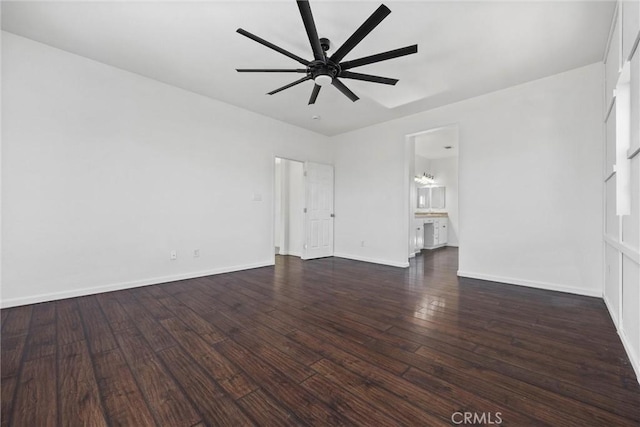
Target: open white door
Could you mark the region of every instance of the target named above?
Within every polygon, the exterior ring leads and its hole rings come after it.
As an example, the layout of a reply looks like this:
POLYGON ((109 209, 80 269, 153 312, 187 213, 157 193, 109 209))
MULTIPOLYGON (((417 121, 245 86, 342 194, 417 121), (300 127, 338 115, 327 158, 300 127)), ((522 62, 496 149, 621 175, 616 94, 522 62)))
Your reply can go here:
POLYGON ((305 236, 302 259, 310 259, 333 256, 334 218, 333 208, 334 204, 334 171, 333 166, 308 162, 305 162, 305 201, 306 205, 304 219, 304 232, 305 236))

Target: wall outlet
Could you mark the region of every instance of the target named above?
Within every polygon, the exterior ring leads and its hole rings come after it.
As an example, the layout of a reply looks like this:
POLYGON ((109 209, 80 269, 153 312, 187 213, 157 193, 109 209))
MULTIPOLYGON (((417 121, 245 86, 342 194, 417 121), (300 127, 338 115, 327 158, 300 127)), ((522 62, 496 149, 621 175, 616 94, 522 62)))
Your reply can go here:
POLYGON ((362 240, 360 245, 361 247, 365 247, 365 242, 366 241, 362 240))
POLYGON ((177 258, 177 252, 176 250, 172 250, 170 253, 170 260, 176 260, 177 258))
POLYGON ((200 257, 200 250, 198 249, 194 249, 193 253, 193 257, 196 258, 200 257))

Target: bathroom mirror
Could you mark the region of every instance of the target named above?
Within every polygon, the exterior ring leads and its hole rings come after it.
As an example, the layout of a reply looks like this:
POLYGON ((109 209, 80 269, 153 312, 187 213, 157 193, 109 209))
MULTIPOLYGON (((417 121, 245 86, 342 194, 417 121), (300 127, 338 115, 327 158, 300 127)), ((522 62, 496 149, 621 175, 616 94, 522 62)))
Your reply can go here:
POLYGON ((445 186, 425 186, 423 187, 417 187, 417 209, 445 209, 445 186))

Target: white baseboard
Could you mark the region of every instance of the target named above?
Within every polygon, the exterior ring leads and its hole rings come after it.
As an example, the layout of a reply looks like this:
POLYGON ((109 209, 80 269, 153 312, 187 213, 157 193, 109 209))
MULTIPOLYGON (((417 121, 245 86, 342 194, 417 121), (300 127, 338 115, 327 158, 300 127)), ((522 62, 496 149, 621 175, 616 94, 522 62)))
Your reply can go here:
POLYGON ((7 299, 0 300, 0 307, 4 308, 63 299, 119 290, 139 287, 182 280, 238 271, 274 265, 272 261, 258 263, 226 267, 202 271, 186 273, 175 275, 151 278, 86 288, 41 294, 33 296, 7 299))
POLYGON ((614 311, 610 302, 606 295, 603 295, 603 299, 606 307, 613 322, 617 330, 619 327, 619 321, 616 315, 614 315, 615 311, 614 311))
POLYGON ((621 329, 618 318, 614 315, 615 311, 613 310, 610 302, 606 295, 603 295, 603 299, 604 301, 610 316, 616 328, 618 334, 629 359, 638 381, 640 384, 640 359, 629 342, 627 337, 624 331, 624 324, 621 329))
POLYGON ((496 276, 459 270, 458 269, 457 276, 503 283, 514 285, 523 286, 540 289, 556 291, 580 295, 594 297, 602 298, 602 292, 599 290, 590 290, 572 287, 553 283, 545 282, 533 281, 515 278, 500 276, 496 276))
POLYGON ((294 251, 282 251, 277 255, 286 256, 291 256, 302 257, 302 253, 294 251))
POLYGON ((409 267, 409 262, 397 262, 386 260, 364 257, 356 255, 352 255, 343 253, 334 253, 334 257, 349 259, 353 260, 385 265, 396 267, 405 268, 409 267))
POLYGON ((618 328, 618 334, 622 342, 631 364, 633 369, 635 372, 637 381, 640 383, 640 360, 635 352, 632 347, 627 338, 623 328, 622 329, 618 328))

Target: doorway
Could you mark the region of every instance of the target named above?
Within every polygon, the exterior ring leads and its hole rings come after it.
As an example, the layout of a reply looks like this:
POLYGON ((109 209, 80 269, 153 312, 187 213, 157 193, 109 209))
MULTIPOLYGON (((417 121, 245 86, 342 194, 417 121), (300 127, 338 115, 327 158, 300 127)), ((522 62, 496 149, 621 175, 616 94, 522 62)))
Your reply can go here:
POLYGON ((299 257, 305 260, 333 256, 334 228, 334 170, 332 165, 309 162, 304 162, 277 157, 275 158, 274 203, 274 254, 279 255, 286 255, 299 257))
POLYGON ((302 257, 304 241, 304 202, 305 198, 304 179, 304 163, 298 161, 275 157, 275 187, 274 192, 275 200, 274 249, 276 255, 288 255, 302 257))
POLYGON ((428 253, 441 248, 459 248, 458 160, 459 154, 459 131, 457 125, 449 125, 431 129, 407 136, 408 147, 409 195, 409 258, 428 253))

